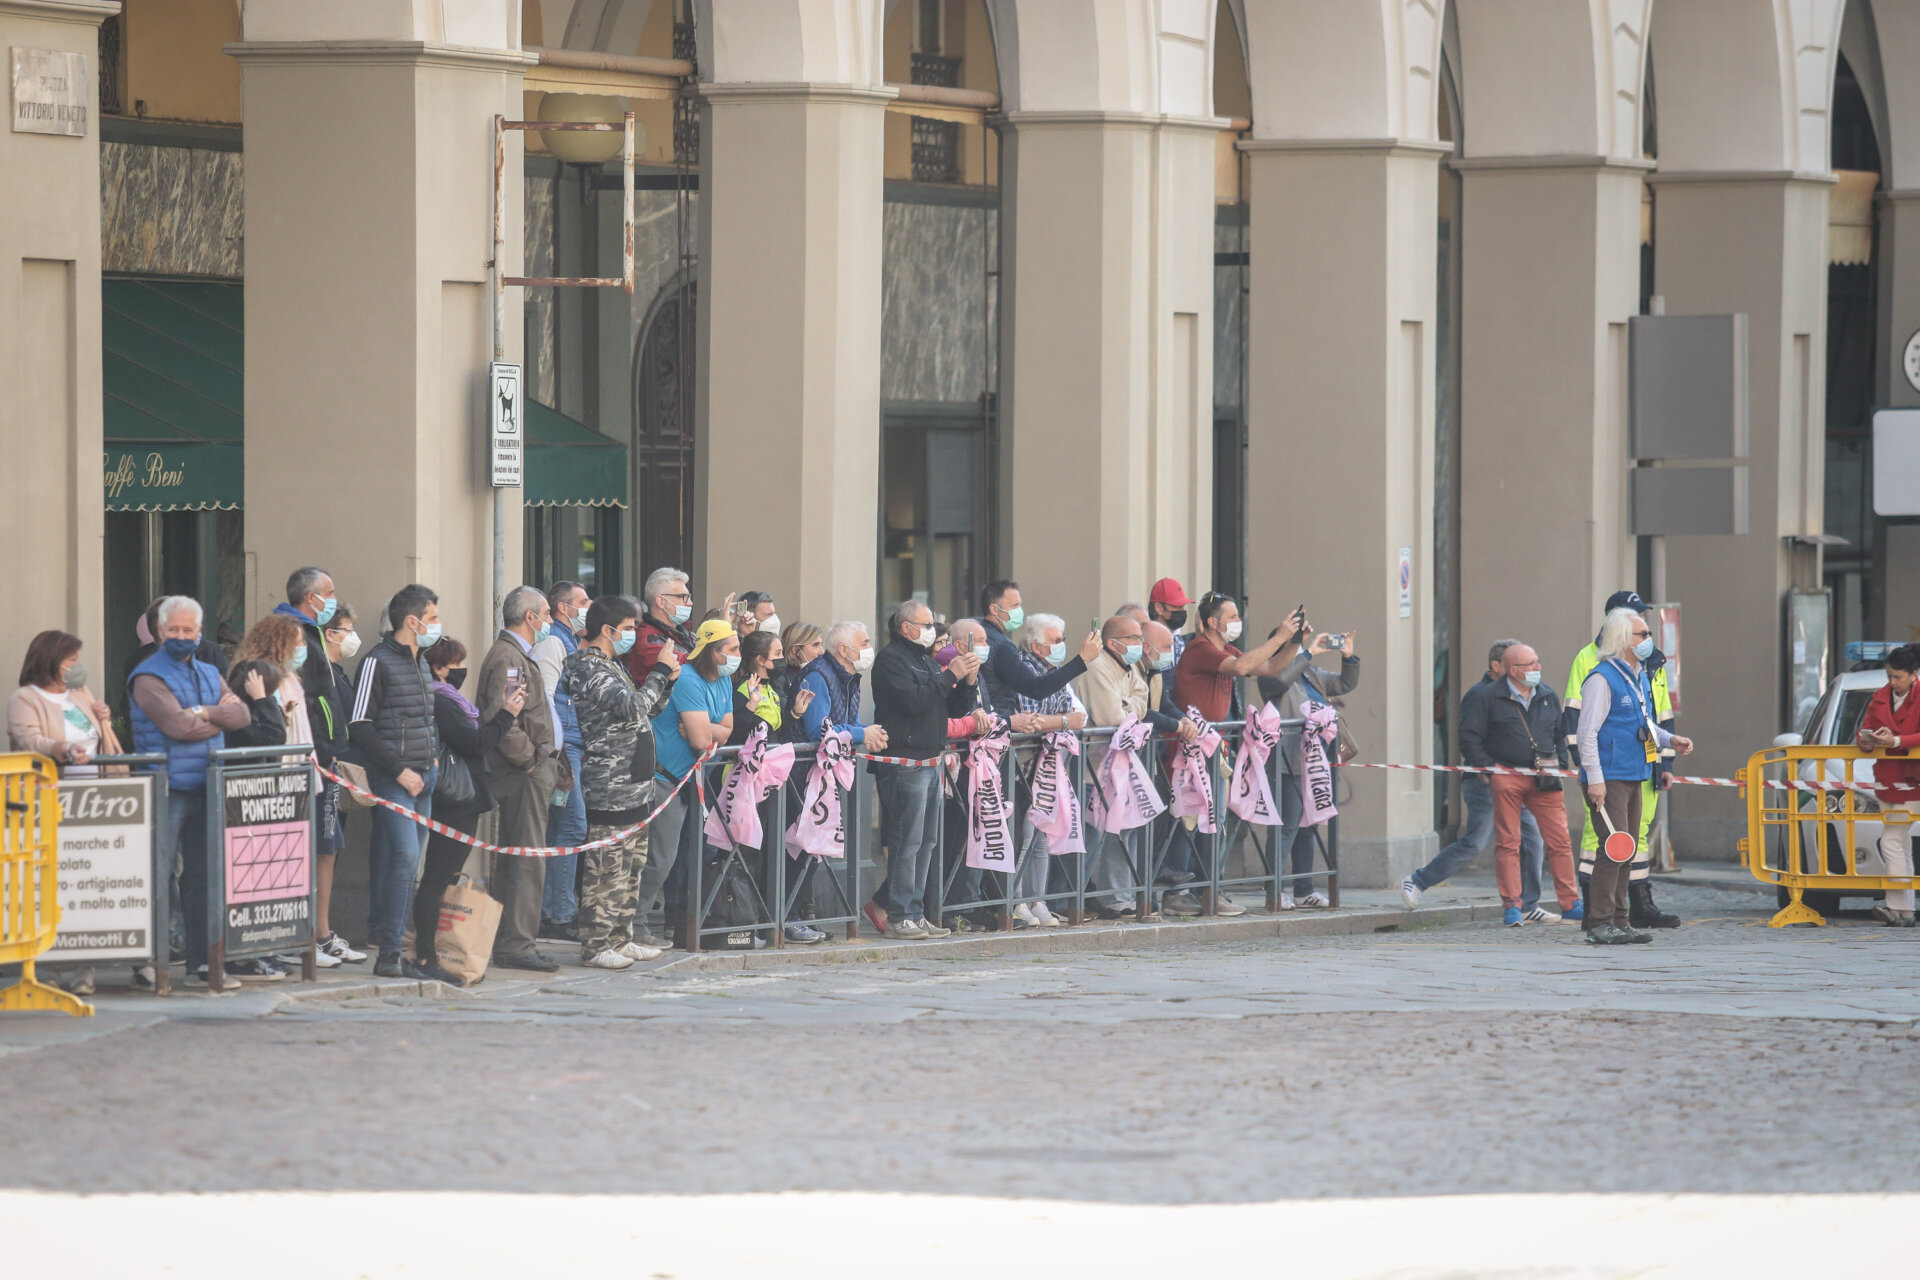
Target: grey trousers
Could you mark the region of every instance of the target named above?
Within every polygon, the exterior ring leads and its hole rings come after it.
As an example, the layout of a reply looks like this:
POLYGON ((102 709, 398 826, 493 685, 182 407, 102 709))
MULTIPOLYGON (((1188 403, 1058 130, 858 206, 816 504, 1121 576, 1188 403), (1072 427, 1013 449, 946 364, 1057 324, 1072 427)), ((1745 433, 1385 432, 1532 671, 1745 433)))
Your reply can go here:
MULTIPOLYGON (((639 879, 637 920, 643 924, 657 905, 667 878, 679 860, 684 841, 698 838, 698 821, 689 824, 689 818, 698 808, 698 792, 690 782, 661 804, 658 815, 648 829, 648 857, 639 879)), ((665 791, 668 784, 655 780, 655 795, 665 791)), ((676 928, 678 923, 669 919, 667 928, 676 928)))
POLYGON ((1089 878, 1094 893, 1102 897, 1106 906, 1121 907, 1131 901, 1137 890, 1138 881, 1135 871, 1143 841, 1149 837, 1152 829, 1150 824, 1118 834, 1098 832, 1089 828, 1087 834, 1089 841, 1099 841, 1091 858, 1089 878))
MULTIPOLYGON (((540 923, 547 863, 545 858, 494 854, 488 892, 502 905, 501 921, 494 945, 495 959, 521 959, 533 953, 540 923)), ((536 829, 544 838, 545 814, 543 805, 537 828, 531 826, 524 817, 507 812, 508 800, 503 797, 500 844, 538 843, 539 839, 528 841, 513 839, 514 835, 536 829)), ((515 795, 511 800, 516 806, 525 800, 515 795)))

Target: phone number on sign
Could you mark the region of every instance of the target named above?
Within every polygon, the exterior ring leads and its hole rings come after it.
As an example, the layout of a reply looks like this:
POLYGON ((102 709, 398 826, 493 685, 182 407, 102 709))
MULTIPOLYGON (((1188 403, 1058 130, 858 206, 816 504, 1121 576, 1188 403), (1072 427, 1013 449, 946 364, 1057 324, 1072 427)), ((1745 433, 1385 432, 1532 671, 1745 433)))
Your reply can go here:
POLYGON ((228 923, 230 928, 243 928, 308 919, 310 903, 305 898, 276 902, 256 904, 251 906, 230 908, 228 923))

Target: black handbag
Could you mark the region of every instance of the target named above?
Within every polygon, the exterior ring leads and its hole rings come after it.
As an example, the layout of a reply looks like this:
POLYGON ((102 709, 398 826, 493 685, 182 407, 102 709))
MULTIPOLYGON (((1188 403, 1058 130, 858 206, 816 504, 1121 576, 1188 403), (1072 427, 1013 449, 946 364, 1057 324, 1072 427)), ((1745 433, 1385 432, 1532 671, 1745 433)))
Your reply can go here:
POLYGON ((433 800, 436 807, 459 808, 472 805, 476 797, 475 782, 470 768, 464 759, 449 747, 443 749, 440 759, 433 800))

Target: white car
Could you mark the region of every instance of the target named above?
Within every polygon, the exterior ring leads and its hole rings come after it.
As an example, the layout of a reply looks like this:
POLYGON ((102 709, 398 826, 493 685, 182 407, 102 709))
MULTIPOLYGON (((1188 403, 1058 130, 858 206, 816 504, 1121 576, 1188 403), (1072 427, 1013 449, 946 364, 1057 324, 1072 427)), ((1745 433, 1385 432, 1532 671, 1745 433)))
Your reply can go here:
MULTIPOLYGON (((1892 644, 1855 642, 1846 645, 1846 655, 1855 668, 1835 678, 1812 709, 1800 732, 1775 737, 1774 746, 1854 746, 1863 716, 1874 693, 1888 682, 1882 663, 1892 644)), ((1873 759, 1851 761, 1800 761, 1796 776, 1806 781, 1873 783, 1873 759)), ((1855 819, 1853 830, 1857 875, 1884 875, 1887 871, 1878 847, 1883 825, 1880 821, 1855 819)), ((1827 822, 1827 871, 1833 874, 1845 874, 1845 822, 1827 822)), ((1836 911, 1843 896, 1879 899, 1881 894, 1853 891, 1809 891, 1804 895, 1807 905, 1824 915, 1836 911)), ((1844 791, 1796 794, 1796 806, 1805 811, 1839 812, 1845 805, 1844 791)), ((1817 845, 1813 822, 1802 824, 1801 851, 1806 870, 1814 871, 1817 845)), ((1874 796, 1855 792, 1855 813, 1877 813, 1880 805, 1874 796)), ((1769 852, 1769 865, 1785 866, 1784 838, 1777 832, 1769 852)), ((1777 892, 1782 907, 1790 900, 1784 887, 1777 892)))

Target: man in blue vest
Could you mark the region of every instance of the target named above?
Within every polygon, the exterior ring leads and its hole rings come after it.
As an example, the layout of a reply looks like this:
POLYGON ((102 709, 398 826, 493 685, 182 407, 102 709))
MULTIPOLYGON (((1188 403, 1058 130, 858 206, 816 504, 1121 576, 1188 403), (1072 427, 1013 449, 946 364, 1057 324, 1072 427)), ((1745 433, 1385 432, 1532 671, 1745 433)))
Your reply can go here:
MULTIPOLYGON (((1639 613, 1623 606, 1608 613, 1597 641, 1598 662, 1583 684, 1577 734, 1581 777, 1592 821, 1604 832, 1638 836, 1643 785, 1653 774, 1662 750, 1670 747, 1683 756, 1692 751, 1691 740, 1671 733, 1657 721, 1651 682, 1644 664, 1654 650, 1651 628, 1639 613)), ((1630 926, 1628 897, 1629 863, 1607 857, 1603 835, 1601 856, 1597 858, 1589 885, 1585 919, 1588 942, 1605 945, 1651 941, 1652 934, 1630 926)))
POLYGON ((212 752, 224 746, 224 731, 243 729, 251 720, 247 704, 226 687, 217 669, 195 657, 201 638, 203 611, 198 602, 182 595, 162 599, 155 609, 157 650, 132 670, 127 686, 135 752, 166 754, 169 791, 169 816, 180 902, 184 916, 185 956, 189 983, 204 985, 208 982, 207 772, 212 752))

